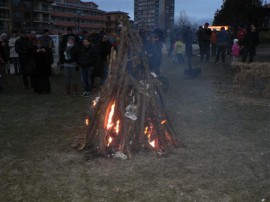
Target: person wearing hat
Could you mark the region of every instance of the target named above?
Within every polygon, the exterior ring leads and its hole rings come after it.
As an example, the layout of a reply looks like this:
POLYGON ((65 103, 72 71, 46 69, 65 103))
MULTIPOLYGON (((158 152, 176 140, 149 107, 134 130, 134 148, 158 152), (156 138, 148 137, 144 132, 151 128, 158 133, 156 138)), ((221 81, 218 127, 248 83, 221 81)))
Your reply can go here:
POLYGON ((238 39, 234 39, 233 41, 233 45, 231 50, 232 60, 232 64, 237 63, 239 61, 240 53, 240 49, 242 48, 240 48, 238 39))

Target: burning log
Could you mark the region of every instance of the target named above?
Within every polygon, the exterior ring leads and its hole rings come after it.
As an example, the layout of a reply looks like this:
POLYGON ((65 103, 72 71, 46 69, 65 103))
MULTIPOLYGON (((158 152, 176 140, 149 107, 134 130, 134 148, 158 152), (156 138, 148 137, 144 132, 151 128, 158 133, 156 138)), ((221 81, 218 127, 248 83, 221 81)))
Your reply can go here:
POLYGON ((134 153, 143 149, 162 152, 167 151, 174 147, 177 147, 181 145, 170 123, 165 107, 163 98, 162 83, 155 75, 149 71, 147 59, 143 53, 141 41, 138 35, 125 31, 121 31, 121 39, 118 51, 113 50, 110 59, 110 70, 108 79, 91 106, 90 112, 86 120, 87 130, 85 134, 77 139, 75 145, 78 150, 85 150, 89 149, 94 152, 104 155, 106 157, 111 154, 121 153, 127 155, 130 159, 134 153))

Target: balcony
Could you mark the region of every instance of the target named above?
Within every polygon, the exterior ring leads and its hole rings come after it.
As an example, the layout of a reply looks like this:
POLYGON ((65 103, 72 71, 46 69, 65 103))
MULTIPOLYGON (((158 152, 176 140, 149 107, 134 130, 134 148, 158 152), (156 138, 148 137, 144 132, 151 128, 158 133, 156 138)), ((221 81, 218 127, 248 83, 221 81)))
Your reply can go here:
POLYGON ((9 9, 10 7, 9 3, 7 2, 0 2, 0 8, 4 8, 9 9))

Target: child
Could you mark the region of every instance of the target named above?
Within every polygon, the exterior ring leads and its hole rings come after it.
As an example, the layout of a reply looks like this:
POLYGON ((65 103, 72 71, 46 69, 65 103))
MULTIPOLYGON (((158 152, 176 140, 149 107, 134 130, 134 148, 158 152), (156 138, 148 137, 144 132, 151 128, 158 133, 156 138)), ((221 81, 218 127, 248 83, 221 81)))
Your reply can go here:
POLYGON ((174 52, 175 52, 178 63, 181 64, 185 62, 183 55, 184 51, 184 44, 179 37, 175 43, 174 48, 174 52))
POLYGON ((238 39, 234 39, 233 41, 232 52, 233 59, 232 64, 234 64, 238 62, 240 54, 240 49, 241 49, 238 43, 238 39))

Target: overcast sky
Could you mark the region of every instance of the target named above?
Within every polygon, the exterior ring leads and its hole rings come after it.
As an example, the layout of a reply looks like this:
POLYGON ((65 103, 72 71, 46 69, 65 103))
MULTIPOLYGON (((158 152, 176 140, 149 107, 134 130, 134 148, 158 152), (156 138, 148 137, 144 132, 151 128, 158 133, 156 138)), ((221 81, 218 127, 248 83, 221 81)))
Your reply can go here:
MULTIPOLYGON (((179 16, 179 15, 181 11, 185 11, 186 15, 193 21, 202 21, 212 19, 216 10, 221 8, 223 0, 175 0, 175 17, 179 16)), ((109 11, 121 11, 129 13, 129 15, 133 21, 134 17, 134 0, 93 0, 92 1, 93 3, 94 2, 98 5, 100 10, 109 11)), ((90 0, 83 0, 86 1, 91 1, 92 0, 90 0)))

